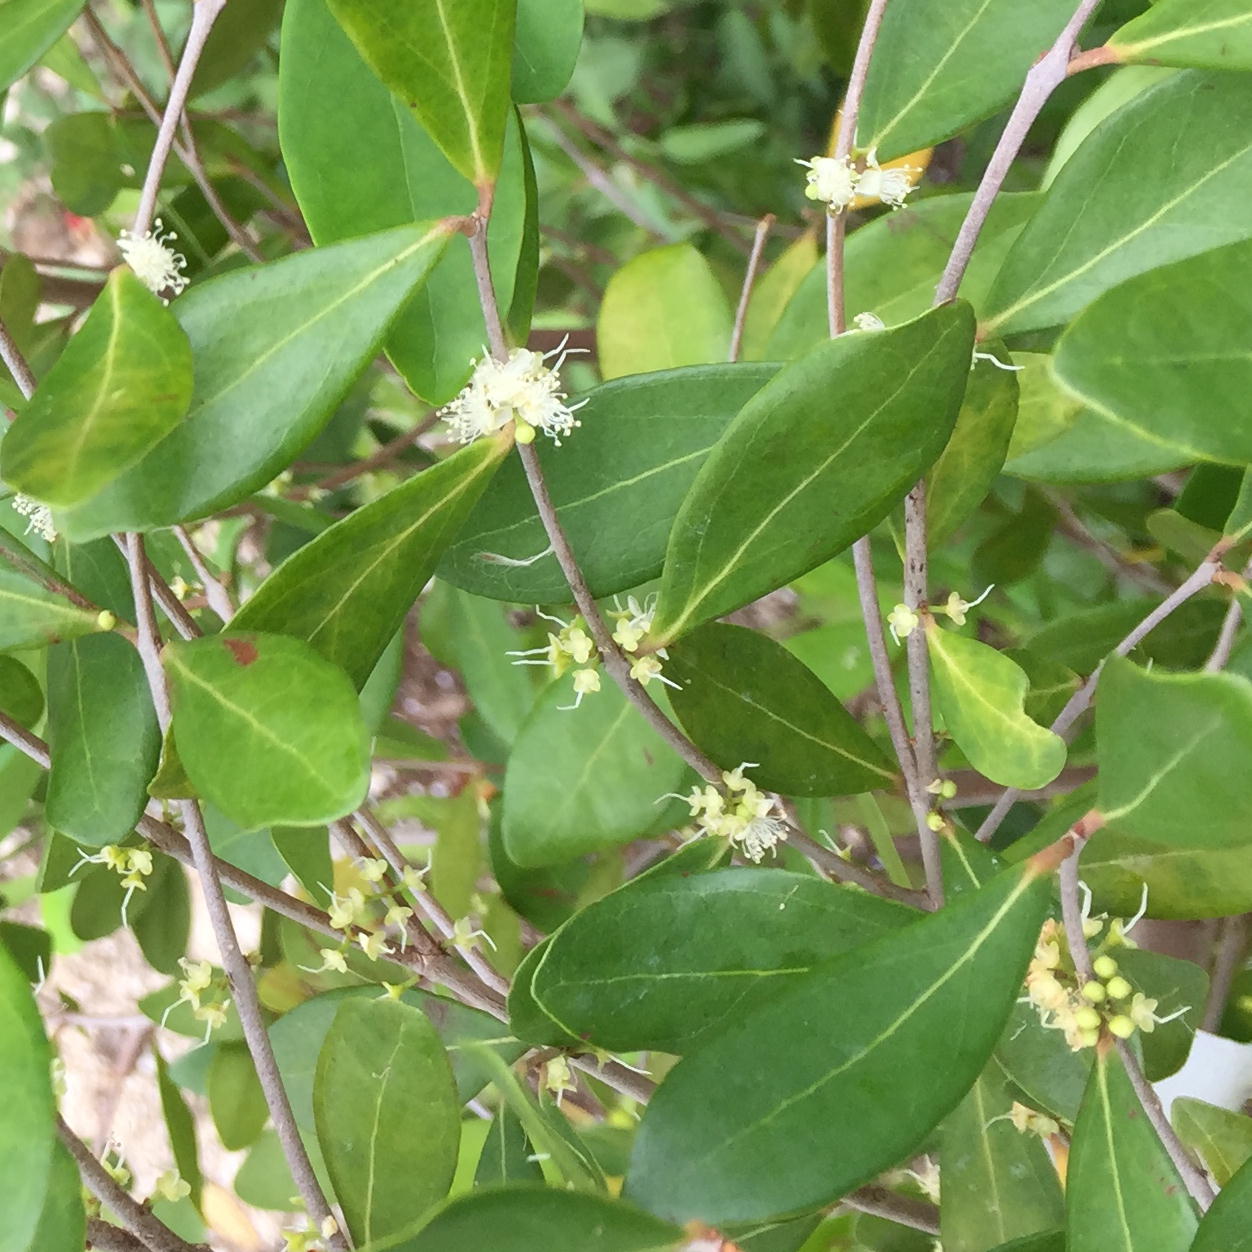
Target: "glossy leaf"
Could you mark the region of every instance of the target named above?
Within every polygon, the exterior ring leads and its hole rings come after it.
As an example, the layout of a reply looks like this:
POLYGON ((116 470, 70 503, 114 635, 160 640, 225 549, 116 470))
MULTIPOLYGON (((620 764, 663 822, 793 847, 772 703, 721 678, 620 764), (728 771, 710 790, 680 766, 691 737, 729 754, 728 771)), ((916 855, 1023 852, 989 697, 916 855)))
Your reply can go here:
POLYGON ((0 1252, 26 1252, 40 1220, 51 1179, 56 1141, 50 1067, 52 1057, 37 1008, 25 977, 4 948, 0 947, 0 1071, 5 1074, 3 1111, 0 1115, 0 1201, 3 1205, 4 1221, 0 1226, 0 1252))
POLYGON ((361 1245, 399 1234, 448 1193, 455 1167, 460 1133, 459 1108, 452 1073, 439 1036, 420 1010, 390 999, 354 998, 341 1003, 318 1060, 313 1097, 319 1144, 353 1239, 361 1245))
POLYGON ((1104 291, 1137 274, 1252 235, 1252 225, 1233 209, 1252 193, 1252 84, 1242 75, 1187 71, 1169 78, 1140 94, 1095 131, 1058 173, 1044 203, 1013 246, 989 298, 984 330, 1002 335, 1060 324, 1104 291))
POLYGON ((516 11, 516 0, 438 0, 396 8, 385 0, 330 0, 330 8, 377 75, 400 100, 407 104, 456 168, 481 187, 492 183, 500 168, 509 102, 510 71, 516 11))
POLYGON ((1177 848, 1209 848, 1246 845, 1252 837, 1246 819, 1243 780, 1247 755, 1252 749, 1252 684, 1232 674, 1175 675, 1142 671, 1124 659, 1112 658, 1101 680, 1096 722, 1100 769, 1100 810, 1113 830, 1177 848))
POLYGON ((1015 96, 1030 65, 1050 46, 1075 11, 1069 0, 1041 0, 1024 7, 1013 0, 952 0, 937 7, 926 0, 898 0, 887 9, 870 70, 856 138, 861 149, 877 149, 881 159, 896 157, 952 137, 970 123, 988 116, 1015 96))
POLYGON ((476 1189, 509 1183, 532 1182, 543 1182, 542 1166, 535 1158, 534 1149, 517 1114, 505 1103, 492 1120, 475 1172, 474 1181, 476 1189))
POLYGON ((0 93, 33 67, 70 25, 83 6, 83 0, 0 0, 0 20, 4 33, 0 43, 0 93))
POLYGON ((1027 790, 1043 786, 1059 775, 1067 756, 1065 741, 1027 717, 1023 704, 1029 690, 1028 676, 1012 659, 988 645, 937 624, 927 629, 928 645, 934 679, 936 702, 950 734, 973 767, 1000 785, 1027 790))
POLYGON ((1063 386, 1109 422, 1151 442, 1183 450, 1187 460, 1210 459, 1240 464, 1252 461, 1252 423, 1246 418, 1243 400, 1252 384, 1252 361, 1246 347, 1252 332, 1252 303, 1243 280, 1252 264, 1252 241, 1243 241, 1141 274, 1105 293, 1083 312, 1058 343, 1053 366, 1063 386))
MULTIPOLYGON (((46 589, 0 560, 0 651, 16 651, 40 647, 100 631, 98 613, 78 608, 59 595, 46 589)), ((5 537, 6 545, 13 542, 5 537)))
POLYGON ((582 40, 584 16, 582 0, 518 0, 512 67, 512 97, 519 104, 544 102, 556 98, 565 88, 573 72, 582 40))
POLYGON ((690 244, 675 244, 642 253, 616 272, 605 291, 597 322, 597 345, 602 376, 607 380, 630 374, 653 372, 726 360, 733 323, 729 303, 707 260, 690 244))
POLYGON ((574 699, 568 674, 542 694, 521 730, 508 762, 504 788, 503 839, 510 858, 523 868, 556 864, 585 853, 629 842, 658 825, 675 806, 656 803, 665 794, 681 790, 689 773, 685 765, 613 683, 605 681, 600 692, 587 696, 578 709, 566 708, 574 699))
MULTIPOLYGON (((142 663, 134 646, 116 634, 104 633, 58 644, 48 654, 48 739, 52 757, 46 796, 46 816, 52 826, 87 847, 119 842, 134 828, 148 800, 147 786, 156 771, 161 738, 142 663)), ((84 545, 65 545, 60 564, 66 577, 93 600, 127 619, 133 616, 128 571, 111 539, 84 545)))
POLYGON ((537 1186, 516 1185, 502 1188, 490 1188, 459 1197, 435 1215, 403 1252, 476 1252, 489 1247, 495 1252, 551 1252, 555 1248, 578 1248, 580 1252, 674 1252, 686 1241, 682 1231, 629 1205, 607 1197, 537 1186))
POLYGON ((45 704, 43 692, 38 680, 27 667, 13 657, 0 655, 0 711, 28 729, 34 729, 43 715, 45 704))
POLYGON ((174 428, 185 415, 192 395, 192 359, 188 338, 170 310, 125 267, 112 271, 99 298, 0 446, 0 474, 16 488, 52 506, 67 506, 81 502, 136 462, 174 428))
POLYGON ((455 535, 510 445, 488 438, 467 447, 359 509, 299 549, 269 577, 231 622, 231 631, 271 631, 301 638, 326 660, 345 669, 359 688, 366 680, 432 573, 442 551, 455 535))
POLYGON ((940 1154, 942 1177, 941 1232, 945 1252, 985 1252, 1016 1237, 1052 1230, 1064 1222, 1064 1203, 1058 1176, 1042 1140, 1032 1134, 1019 1132, 1008 1118, 1016 1094, 994 1062, 980 1077, 942 1128, 940 1154))
POLYGON ((268 1118, 268 1109, 249 1050, 243 1044, 221 1044, 216 1048, 208 1075, 207 1095, 214 1126, 222 1145, 230 1151, 242 1150, 256 1141, 268 1118))
POLYGON ((197 790, 243 829, 255 829, 274 824, 318 826, 352 811, 363 799, 368 785, 369 751, 356 694, 346 675, 299 641, 275 635, 252 634, 169 643, 162 657, 171 682, 174 712, 173 732, 181 761, 197 790))
POLYGON ((1170 1111, 1171 1122, 1183 1143, 1197 1154, 1219 1188, 1226 1186, 1247 1160, 1252 1159, 1252 1118, 1196 1099, 1182 1097, 1175 1100, 1170 1111))
MULTIPOLYGON (((407 223, 473 211, 477 198, 472 182, 454 168, 409 110, 377 78, 328 9, 326 0, 290 0, 285 10, 279 71, 279 128, 283 155, 302 214, 318 246, 407 223)), ((460 390, 486 338, 467 245, 458 240, 433 267, 420 295, 398 313, 387 338, 386 351, 411 387, 434 405, 446 402, 460 390)), ((511 305, 522 243, 525 194, 519 128, 511 122, 488 235, 495 290, 502 308, 511 305)))
MULTIPOLYGON (((558 449, 544 441, 538 451, 552 499, 592 593, 598 597, 625 591, 660 574, 671 524, 707 454, 745 403, 778 371, 774 365, 719 365, 635 375, 592 389, 578 414, 583 426, 558 449)), ((554 604, 569 600, 569 588, 552 553, 519 459, 510 458, 495 477, 439 566, 440 576, 477 595, 523 603, 554 604)))
POLYGON ((1008 872, 943 909, 828 963, 751 1011, 673 1070, 651 1101, 638 1131, 626 1192, 657 1214, 715 1222, 751 1221, 826 1204, 911 1154, 939 1121, 953 1109, 981 1071, 1004 1025, 1037 937, 1048 895, 1046 880, 1032 869, 1008 872), (779 1042, 786 1042, 786 1064, 780 1063, 779 1042))
POLYGON ((1067 1174, 1068 1252, 1108 1252, 1112 1249, 1152 1248, 1156 1252, 1187 1252, 1197 1225, 1197 1216, 1187 1191, 1143 1111, 1118 1054, 1111 1049, 1097 1057, 1074 1131, 1067 1174))
POLYGON ((673 525, 653 631, 656 640, 669 642, 701 622, 727 613, 790 581, 843 550, 873 527, 937 458, 952 431, 969 372, 973 317, 967 304, 940 308, 898 329, 844 336, 819 347, 783 371, 745 406, 702 468, 673 525))
POLYGON ((204 515, 232 504, 276 476, 322 427, 353 380, 375 353, 393 318, 420 285, 447 242, 446 229, 422 223, 330 247, 293 254, 270 264, 231 271, 185 292, 172 309, 191 343, 195 360, 195 388, 188 416, 144 457, 91 500, 57 514, 58 529, 76 541, 122 530, 145 530, 204 515))
POLYGON ((86 1215, 84 1207, 83 1188, 76 1163, 64 1146, 58 1143, 54 1147, 43 1208, 29 1248, 41 1252, 81 1252, 86 1240, 86 1215))
POLYGON ((781 870, 737 868, 682 875, 666 874, 630 884, 581 910, 549 940, 527 983, 532 1001, 560 1029, 530 1042, 582 1039, 616 1052, 652 1049, 684 1054, 716 1037, 760 1001, 789 987, 832 956, 899 929, 914 917, 910 910, 864 893, 781 870))
POLYGON ((199 1205, 203 1181, 199 1160, 195 1120, 184 1094, 170 1075, 168 1067, 158 1051, 154 1053, 159 1098, 176 1168, 179 1174, 189 1185, 192 1201, 199 1205))
POLYGON ((1160 0, 1119 30, 1108 42, 1119 62, 1241 70, 1252 69, 1252 14, 1245 0, 1160 0))
POLYGON ((755 763, 749 774, 761 787, 791 795, 820 796, 852 794, 892 785, 896 776, 887 757, 816 675, 780 645, 755 631, 731 625, 709 622, 670 648, 665 674, 680 685, 669 695, 674 712, 695 743, 726 770, 748 761, 755 763))
POLYGON ((1189 1252, 1248 1252, 1252 1247, 1252 1224, 1248 1221, 1252 1210, 1252 1163, 1247 1163, 1220 1192, 1200 1223, 1189 1252))

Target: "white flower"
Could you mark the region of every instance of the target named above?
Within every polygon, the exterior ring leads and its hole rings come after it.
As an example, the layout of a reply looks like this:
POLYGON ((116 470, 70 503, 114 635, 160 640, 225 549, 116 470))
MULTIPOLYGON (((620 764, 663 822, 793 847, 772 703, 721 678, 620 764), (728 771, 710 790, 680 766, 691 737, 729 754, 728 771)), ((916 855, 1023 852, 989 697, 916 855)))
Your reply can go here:
POLYGON ((900 640, 911 634, 920 625, 920 616, 913 609, 902 603, 896 605, 888 615, 887 619, 890 632, 894 641, 899 644, 900 640))
POLYGON ((743 771, 754 766, 745 762, 734 770, 722 774, 724 792, 713 785, 695 786, 689 796, 661 797, 679 799, 688 804, 699 834, 727 839, 738 846, 746 858, 757 863, 774 847, 787 838, 787 825, 776 810, 776 799, 762 793, 752 781, 744 776, 743 771))
POLYGON ((13 510, 21 516, 27 517, 28 521, 25 533, 29 534, 33 531, 50 544, 58 538, 54 525, 50 508, 25 495, 20 493, 14 495, 11 502, 13 510))
POLYGON ((809 161, 796 159, 796 163, 807 169, 805 194, 807 198, 825 203, 830 213, 838 213, 847 208, 857 196, 859 176, 848 157, 837 158, 833 157, 815 156, 809 161))
POLYGON ((558 706, 561 711, 566 711, 577 709, 585 695, 597 693, 601 690, 601 681, 599 673, 595 668, 576 669, 573 676, 573 688, 575 695, 574 701, 571 705, 558 706))
POLYGON ((875 153, 871 151, 866 158, 866 167, 857 178, 855 190, 858 196, 879 200, 894 209, 902 208, 906 198, 914 188, 910 175, 919 172, 916 167, 906 166, 884 169, 878 163, 875 153))
POLYGON ((452 436, 462 443, 469 443, 515 422, 517 441, 523 443, 532 442, 537 431, 545 432, 559 447, 562 435, 567 435, 580 425, 574 414, 581 405, 568 406, 558 373, 569 352, 564 343, 545 355, 523 348, 511 350, 507 360, 502 362, 486 354, 476 364, 469 382, 459 395, 439 413, 448 423, 452 436), (544 363, 554 356, 558 358, 552 368, 544 363))
POLYGON ((863 312, 856 315, 853 319, 853 324, 858 331, 881 331, 886 329, 886 325, 881 318, 871 312, 863 312))
POLYGON ((160 295, 168 289, 178 296, 187 286, 189 281, 182 272, 186 267, 186 259, 167 245, 178 237, 174 232, 164 233, 161 220, 156 218, 151 229, 137 237, 125 230, 120 231, 118 245, 125 260, 140 281, 155 294, 160 295))

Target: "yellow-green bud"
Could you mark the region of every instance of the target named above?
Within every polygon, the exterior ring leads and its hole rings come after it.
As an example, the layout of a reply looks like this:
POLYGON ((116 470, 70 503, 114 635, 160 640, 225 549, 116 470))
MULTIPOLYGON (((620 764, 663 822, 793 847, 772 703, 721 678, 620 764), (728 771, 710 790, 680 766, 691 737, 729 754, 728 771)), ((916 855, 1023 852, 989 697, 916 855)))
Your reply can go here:
POLYGON ((1100 1014, 1093 1007, 1081 1007, 1075 1011, 1075 1023, 1082 1030, 1095 1030, 1099 1028, 1102 1020, 1100 1014))
POLYGON ((117 618, 113 613, 107 610, 101 610, 98 614, 96 620, 97 628, 102 631, 112 631, 117 625, 117 618))
POLYGON ((1128 1016, 1122 1015, 1117 1015, 1108 1022, 1108 1030, 1116 1037, 1122 1039, 1129 1039, 1134 1032, 1135 1028, 1134 1024, 1128 1016))
POLYGON ((536 431, 534 427, 518 417, 515 421, 515 439, 517 443, 529 445, 533 443, 536 436, 536 431))
POLYGON ((1124 978, 1119 975, 1110 979, 1106 985, 1109 996, 1114 999, 1124 999, 1130 997, 1133 991, 1131 984, 1124 978))
POLYGON ((934 812, 930 812, 926 819, 926 824, 931 831, 938 833, 943 831, 945 827, 945 821, 941 814, 934 812))
POLYGON ((1089 981, 1081 989, 1081 993, 1084 998, 1093 1003, 1099 1003, 1105 1000, 1107 995, 1105 986, 1101 983, 1094 981, 1089 981))
POLYGON ((1118 971, 1118 964, 1111 956, 1103 955, 1096 958, 1093 962, 1094 973, 1101 979, 1107 980, 1113 977, 1118 971))

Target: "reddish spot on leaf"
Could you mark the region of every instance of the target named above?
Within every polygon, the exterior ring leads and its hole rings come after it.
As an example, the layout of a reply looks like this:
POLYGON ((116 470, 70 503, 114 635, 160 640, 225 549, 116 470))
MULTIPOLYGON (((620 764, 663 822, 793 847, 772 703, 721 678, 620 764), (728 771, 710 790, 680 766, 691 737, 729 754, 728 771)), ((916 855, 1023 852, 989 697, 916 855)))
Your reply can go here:
POLYGON ((245 667, 250 665, 258 659, 258 652, 255 644, 243 639, 227 638, 222 641, 232 654, 239 665, 245 667))

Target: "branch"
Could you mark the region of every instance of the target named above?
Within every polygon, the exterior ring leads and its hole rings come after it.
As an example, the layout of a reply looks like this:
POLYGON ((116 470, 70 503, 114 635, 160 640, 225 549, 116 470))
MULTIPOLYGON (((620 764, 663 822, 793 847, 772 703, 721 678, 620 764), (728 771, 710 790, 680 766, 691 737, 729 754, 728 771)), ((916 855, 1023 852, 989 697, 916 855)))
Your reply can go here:
POLYGON ((863 1187, 843 1198, 842 1205, 853 1210, 885 1218, 893 1222, 936 1236, 940 1234, 940 1210, 935 1206, 923 1201, 900 1195, 882 1186, 870 1185, 863 1187))
MULTIPOLYGON (((1217 672, 1223 669, 1230 659, 1244 614, 1239 588, 1236 587, 1222 625, 1217 642, 1204 667, 1205 672, 1217 672)), ((1241 576, 1245 582, 1252 578, 1252 560, 1243 569, 1241 576)))
POLYGON ((1249 939, 1249 926, 1252 921, 1252 914, 1243 915, 1222 919, 1219 939, 1211 973, 1209 993, 1200 1027, 1211 1033, 1218 1033, 1235 978, 1243 967, 1249 939))
POLYGON ((218 617, 223 624, 228 624, 234 615, 235 609, 225 585, 215 577, 195 544, 185 526, 177 525, 172 528, 176 538, 182 548, 205 591, 205 596, 210 608, 218 617))
POLYGON ((9 371, 24 398, 29 399, 35 389, 36 381, 20 350, 5 326, 0 321, 0 359, 9 371))
POLYGON ((132 1233, 142 1247, 152 1252, 208 1252, 204 1245, 189 1244, 167 1227, 127 1193, 108 1173, 87 1147, 58 1114, 56 1123, 58 1136, 77 1164, 83 1183, 96 1198, 115 1213, 128 1231, 132 1233))
POLYGON ((728 361, 733 363, 739 359, 746 320, 753 289, 759 269, 767 237, 776 220, 773 214, 767 214, 758 223, 746 271, 736 312, 728 354, 728 361))

